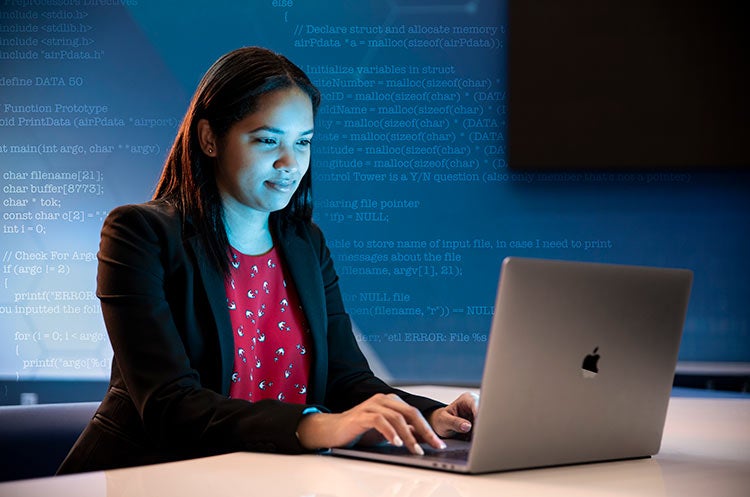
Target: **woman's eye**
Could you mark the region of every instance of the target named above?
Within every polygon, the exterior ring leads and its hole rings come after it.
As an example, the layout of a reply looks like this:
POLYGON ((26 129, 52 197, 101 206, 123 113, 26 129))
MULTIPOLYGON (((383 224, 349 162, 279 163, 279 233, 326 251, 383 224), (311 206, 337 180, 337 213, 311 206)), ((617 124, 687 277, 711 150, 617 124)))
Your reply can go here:
POLYGON ((273 138, 264 138, 262 137, 257 139, 258 142, 264 144, 271 145, 276 144, 276 140, 273 138))
POLYGON ((298 144, 306 147, 311 145, 311 139, 303 139, 298 141, 298 144))

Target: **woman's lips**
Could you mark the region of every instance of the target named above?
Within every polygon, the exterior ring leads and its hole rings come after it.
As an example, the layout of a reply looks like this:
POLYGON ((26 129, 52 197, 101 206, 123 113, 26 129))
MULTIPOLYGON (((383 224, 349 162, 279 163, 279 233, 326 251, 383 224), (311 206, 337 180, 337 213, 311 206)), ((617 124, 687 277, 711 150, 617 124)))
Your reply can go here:
POLYGON ((293 180, 267 180, 266 183, 267 186, 272 189, 280 192, 287 193, 292 190, 296 182, 293 180))

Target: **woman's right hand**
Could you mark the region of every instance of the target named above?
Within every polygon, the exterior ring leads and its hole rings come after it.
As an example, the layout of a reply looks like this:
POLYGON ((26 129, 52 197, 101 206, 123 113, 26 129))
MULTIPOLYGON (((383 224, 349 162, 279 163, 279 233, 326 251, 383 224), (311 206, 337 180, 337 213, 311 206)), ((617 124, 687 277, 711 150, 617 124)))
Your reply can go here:
POLYGON ((346 446, 358 441, 364 435, 372 431, 376 432, 385 440, 395 446, 405 446, 410 452, 422 455, 423 450, 418 443, 425 442, 437 449, 445 448, 445 444, 434 432, 419 410, 405 402, 395 394, 377 394, 360 404, 342 413, 314 413, 304 416, 298 426, 297 432, 301 445, 309 450, 346 446))

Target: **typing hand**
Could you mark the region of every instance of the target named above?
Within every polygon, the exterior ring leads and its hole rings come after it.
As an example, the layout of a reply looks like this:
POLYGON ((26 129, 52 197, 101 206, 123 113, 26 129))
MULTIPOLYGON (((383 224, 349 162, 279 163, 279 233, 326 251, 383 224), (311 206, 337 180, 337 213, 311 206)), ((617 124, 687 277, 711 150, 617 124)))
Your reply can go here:
POLYGON ((301 445, 308 449, 314 449, 346 446, 359 440, 364 435, 371 440, 375 431, 385 440, 395 446, 403 446, 413 453, 422 455, 423 449, 419 446, 419 442, 425 442, 437 449, 443 449, 445 445, 419 411, 405 402, 395 394, 377 394, 364 402, 342 413, 333 414, 323 413, 314 413, 303 417, 299 424, 297 431, 301 445))
POLYGON ((436 433, 440 436, 446 438, 470 438, 470 434, 473 422, 477 417, 479 401, 479 395, 471 392, 464 392, 448 406, 433 411, 430 416, 430 424, 436 433))

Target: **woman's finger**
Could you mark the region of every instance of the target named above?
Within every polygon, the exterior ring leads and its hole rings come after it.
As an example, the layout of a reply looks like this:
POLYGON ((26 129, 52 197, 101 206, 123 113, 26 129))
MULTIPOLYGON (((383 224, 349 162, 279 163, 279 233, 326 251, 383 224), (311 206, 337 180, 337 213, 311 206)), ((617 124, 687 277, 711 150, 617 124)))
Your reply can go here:
POLYGON ((437 449, 445 448, 445 444, 437 435, 419 410, 403 401, 401 398, 394 394, 389 394, 383 400, 383 406, 400 414, 401 417, 390 418, 406 443, 413 445, 413 447, 409 447, 414 453, 423 453, 423 449, 418 444, 419 440, 425 442, 437 449))

